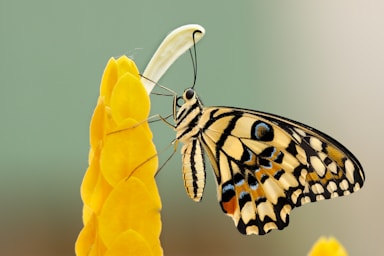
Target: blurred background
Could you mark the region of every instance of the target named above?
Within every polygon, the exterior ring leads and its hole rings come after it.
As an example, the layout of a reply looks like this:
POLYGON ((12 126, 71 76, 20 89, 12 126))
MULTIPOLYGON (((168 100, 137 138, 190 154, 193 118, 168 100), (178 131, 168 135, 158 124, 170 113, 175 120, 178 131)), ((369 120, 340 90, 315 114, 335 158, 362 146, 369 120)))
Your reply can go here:
MULTIPOLYGON (((265 236, 244 236, 239 233, 231 220, 222 213, 216 198, 216 187, 212 171, 208 170, 206 191, 202 203, 195 203, 185 194, 181 173, 181 161, 178 152, 157 176, 158 185, 163 205, 162 215, 163 225, 161 240, 166 255, 304 255, 321 235, 334 235, 344 245, 351 255, 382 255, 384 174, 382 156, 384 116, 384 1, 294 1, 278 3, 274 1, 105 1, 62 1, 50 0, 21 1, 1 0, 0 6, 0 255, 74 255, 74 243, 81 228, 81 202, 79 188, 86 168, 89 145, 89 121, 98 97, 100 77, 109 58, 126 54, 134 58, 141 71, 166 34, 178 26, 190 23, 197 23, 205 27, 207 34, 197 46, 198 62, 198 78, 196 88, 205 104, 235 106, 260 110, 284 116, 312 126, 336 138, 357 156, 365 169, 367 179, 363 190, 350 196, 303 206, 292 212, 289 226, 283 231, 275 231, 265 236)), ((193 82, 193 71, 189 55, 185 53, 171 68, 162 80, 162 84, 180 93, 193 82)), ((160 122, 153 125, 154 139, 159 151, 165 148, 175 136, 174 131, 160 122)), ((152 95, 152 113, 170 114, 172 107, 171 98, 152 95)), ((164 162, 171 152, 162 150, 160 162, 164 162)))

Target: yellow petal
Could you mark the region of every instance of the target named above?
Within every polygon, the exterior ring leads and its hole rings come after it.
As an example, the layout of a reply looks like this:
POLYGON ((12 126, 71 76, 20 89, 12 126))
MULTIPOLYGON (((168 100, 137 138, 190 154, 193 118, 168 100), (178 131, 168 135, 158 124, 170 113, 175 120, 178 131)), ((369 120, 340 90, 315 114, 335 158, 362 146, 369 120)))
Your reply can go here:
POLYGON ((159 253, 153 254, 150 246, 144 238, 138 233, 133 230, 128 230, 128 231, 121 233, 115 240, 107 251, 105 256, 124 256, 131 255, 140 256, 144 256, 161 255, 161 248, 159 253))
POLYGON ((105 105, 109 107, 109 102, 111 93, 113 88, 117 81, 118 77, 118 66, 117 62, 114 58, 110 58, 107 64, 102 77, 100 88, 100 97, 104 97, 105 105))
POLYGON ((95 220, 96 222, 95 216, 91 217, 87 223, 84 223, 84 227, 83 228, 80 232, 75 245, 75 249, 76 255, 80 256, 84 255, 88 255, 91 248, 95 241, 96 227, 95 220))
MULTIPOLYGON (((105 126, 104 124, 106 120, 105 104, 104 103, 103 97, 99 97, 98 102, 93 113, 92 118, 90 124, 90 144, 93 151, 96 147, 100 147, 105 133, 105 126)), ((89 159, 90 163, 93 159, 89 159)), ((93 157, 88 157, 91 158, 93 157)))
POLYGON ((87 225, 85 224, 88 223, 94 213, 92 209, 88 205, 84 204, 83 203, 82 213, 82 217, 83 225, 87 225))
POLYGON ((105 179, 100 169, 100 150, 96 150, 96 154, 86 172, 81 186, 81 196, 85 207, 83 210, 83 222, 86 223, 90 215, 84 213, 90 212, 86 209, 89 208, 98 215, 105 200, 109 194, 112 188, 109 184, 105 179))
POLYGON ((102 255, 105 253, 106 249, 104 245, 97 235, 97 219, 95 214, 92 214, 92 215, 89 221, 85 224, 78 237, 75 246, 75 251, 77 256, 97 256, 102 255))
POLYGON ((309 256, 348 256, 348 254, 344 247, 334 237, 330 237, 328 240, 326 237, 320 237, 322 238, 318 239, 312 248, 308 255, 309 256))
POLYGON ((123 179, 129 177, 132 172, 144 168, 147 170, 146 176, 150 179, 154 180, 153 178, 156 171, 157 165, 156 151, 151 139, 147 126, 143 124, 137 125, 138 123, 132 119, 126 119, 123 126, 119 127, 123 130, 108 135, 106 136, 100 158, 100 163, 101 171, 108 182, 114 187, 123 179))
MULTIPOLYGON (((146 239, 151 248, 160 248, 160 242, 159 237, 161 228, 160 215, 160 203, 155 200, 152 194, 149 193, 144 183, 135 177, 132 177, 126 181, 124 180, 120 183, 115 188, 105 202, 99 218, 99 226, 100 236, 107 248, 111 248, 112 244, 117 239, 120 234, 129 230, 134 230, 146 239)), ((125 241, 132 246, 134 245, 134 241, 125 241)))
POLYGON ((89 204, 91 201, 92 195, 98 180, 100 173, 101 173, 100 168, 99 160, 100 156, 100 149, 96 150, 98 151, 94 151, 94 157, 92 158, 86 171, 83 179, 80 191, 82 200, 85 204, 89 204))
POLYGON ((132 118, 138 121, 145 121, 148 117, 150 109, 150 103, 149 98, 139 78, 135 76, 130 73, 125 73, 117 82, 113 90, 110 103, 112 116, 115 122, 118 123, 127 118, 132 118))

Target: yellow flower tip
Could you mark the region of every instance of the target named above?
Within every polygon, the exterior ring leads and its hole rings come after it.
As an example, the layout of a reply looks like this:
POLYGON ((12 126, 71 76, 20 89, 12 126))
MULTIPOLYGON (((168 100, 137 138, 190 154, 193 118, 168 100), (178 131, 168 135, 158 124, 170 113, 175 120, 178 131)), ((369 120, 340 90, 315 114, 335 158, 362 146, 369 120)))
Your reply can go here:
POLYGON ((83 220, 84 226, 78 237, 75 248, 76 255, 162 255, 162 250, 160 242, 161 221, 160 217, 161 203, 156 183, 154 179, 158 164, 155 146, 152 141, 152 134, 147 123, 150 107, 150 102, 146 91, 140 80, 139 72, 134 62, 125 56, 116 59, 111 58, 105 68, 100 87, 100 95, 90 123, 90 139, 89 166, 85 174, 81 187, 81 196, 84 204, 83 209, 83 220))
POLYGON ((309 256, 348 256, 348 254, 344 247, 342 245, 336 238, 332 237, 327 238, 325 237, 320 237, 313 246, 311 250, 308 255, 309 256))
POLYGON ((118 73, 119 77, 123 76, 124 74, 128 72, 132 74, 137 77, 139 77, 140 72, 139 71, 133 60, 132 60, 125 55, 124 55, 117 59, 118 73))

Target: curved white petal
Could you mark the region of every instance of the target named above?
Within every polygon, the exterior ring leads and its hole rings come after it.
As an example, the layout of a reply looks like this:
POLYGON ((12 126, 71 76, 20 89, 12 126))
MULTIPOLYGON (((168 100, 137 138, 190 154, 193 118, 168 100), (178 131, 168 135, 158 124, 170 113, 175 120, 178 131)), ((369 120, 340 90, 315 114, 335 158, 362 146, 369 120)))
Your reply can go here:
POLYGON ((149 95, 155 85, 152 81, 158 82, 162 76, 177 58, 183 54, 188 49, 193 46, 195 40, 195 44, 205 35, 205 29, 201 26, 197 24, 190 24, 179 27, 168 34, 159 47, 148 64, 142 75, 145 77, 141 79, 149 95), (193 34, 195 39, 193 42, 193 34), (149 78, 151 81, 145 78, 149 78))

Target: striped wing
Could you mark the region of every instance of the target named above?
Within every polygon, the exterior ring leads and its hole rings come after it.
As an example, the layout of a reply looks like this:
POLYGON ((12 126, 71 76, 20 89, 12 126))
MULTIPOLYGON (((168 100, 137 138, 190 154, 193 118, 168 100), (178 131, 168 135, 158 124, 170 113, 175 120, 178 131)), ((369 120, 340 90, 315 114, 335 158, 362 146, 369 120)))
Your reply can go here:
POLYGON ((361 166, 357 159, 346 148, 336 141, 323 133, 312 128, 294 121, 274 115, 245 109, 222 107, 210 107, 204 109, 198 125, 201 130, 199 139, 208 155, 216 176, 218 185, 218 197, 223 211, 232 217, 239 231, 244 234, 265 234, 274 229, 282 229, 289 224, 289 214, 292 209, 306 203, 346 195, 354 192, 362 187, 364 180, 364 174, 361 166))

